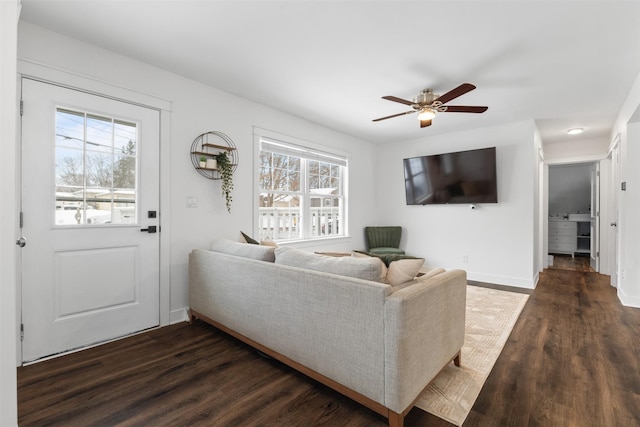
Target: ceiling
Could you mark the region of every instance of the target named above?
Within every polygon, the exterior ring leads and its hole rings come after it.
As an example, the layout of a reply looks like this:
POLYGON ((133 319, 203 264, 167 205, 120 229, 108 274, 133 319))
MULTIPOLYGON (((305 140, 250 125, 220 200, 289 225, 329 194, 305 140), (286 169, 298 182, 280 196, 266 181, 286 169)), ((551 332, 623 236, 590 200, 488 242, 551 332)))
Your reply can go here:
POLYGON ((21 20, 91 43, 368 141, 387 143, 526 120, 535 120, 545 144, 575 139, 564 132, 571 127, 585 127, 581 139, 609 138, 613 122, 640 70, 640 1, 434 1, 339 1, 317 0, 313 1, 123 0, 22 0, 21 20), (482 114, 440 113, 429 127, 421 129, 415 114, 373 123, 372 119, 409 110, 406 106, 381 99, 386 94, 411 100, 421 89, 430 88, 442 94, 466 81, 477 85, 477 89, 453 101, 449 105, 488 105, 488 111, 482 114))

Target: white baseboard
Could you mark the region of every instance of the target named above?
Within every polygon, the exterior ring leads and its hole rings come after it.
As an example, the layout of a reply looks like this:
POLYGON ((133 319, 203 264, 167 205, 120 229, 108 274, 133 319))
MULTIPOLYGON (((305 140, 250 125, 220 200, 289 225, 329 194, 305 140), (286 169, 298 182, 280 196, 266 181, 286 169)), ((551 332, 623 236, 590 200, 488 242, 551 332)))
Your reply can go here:
POLYGON ((629 307, 640 308, 640 297, 627 295, 619 286, 617 289, 617 295, 620 301, 624 306, 629 307))
POLYGON ((518 278, 499 276, 475 273, 471 272, 467 272, 467 279, 469 280, 488 283, 509 286, 518 287, 528 289, 534 289, 538 281, 538 274, 533 278, 529 280, 518 278))
POLYGON ((170 314, 170 324, 172 324, 189 321, 188 308, 184 307, 186 308, 181 308, 176 310, 172 310, 170 314))

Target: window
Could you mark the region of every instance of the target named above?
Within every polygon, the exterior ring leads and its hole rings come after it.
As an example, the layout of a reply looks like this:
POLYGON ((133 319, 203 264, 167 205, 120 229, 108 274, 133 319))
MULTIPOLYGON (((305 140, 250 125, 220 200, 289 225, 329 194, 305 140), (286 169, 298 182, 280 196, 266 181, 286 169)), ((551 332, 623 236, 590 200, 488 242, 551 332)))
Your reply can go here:
POLYGON ((346 222, 345 210, 346 202, 345 188, 348 167, 346 157, 264 137, 259 137, 258 196, 258 217, 257 222, 260 239, 285 240, 297 240, 341 236, 346 236, 346 222))
POLYGON ((78 225, 127 224, 136 223, 136 154, 137 128, 136 124, 98 115, 66 109, 57 108, 56 116, 55 158, 56 156, 55 224, 59 226, 78 225))

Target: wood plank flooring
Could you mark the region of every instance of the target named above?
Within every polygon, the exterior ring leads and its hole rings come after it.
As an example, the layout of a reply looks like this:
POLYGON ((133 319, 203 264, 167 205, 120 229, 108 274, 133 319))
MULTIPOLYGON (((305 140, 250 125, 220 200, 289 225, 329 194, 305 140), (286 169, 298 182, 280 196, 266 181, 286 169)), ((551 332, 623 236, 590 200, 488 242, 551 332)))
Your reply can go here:
POLYGON ((595 272, 590 265, 590 258, 587 256, 581 256, 559 255, 554 255, 554 260, 553 265, 548 266, 550 268, 568 270, 586 272, 595 272))
MULTIPOLYGON (((201 322, 192 325, 180 324, 148 332, 112 343, 18 369, 19 422, 21 426, 386 426, 384 418, 273 360, 264 358, 245 345, 201 322)), ((638 426, 640 421, 640 309, 621 307, 607 277, 594 273, 547 269, 540 279, 464 425, 469 426, 638 426)), ((442 427, 451 425, 416 408, 407 415, 405 425, 442 427)))

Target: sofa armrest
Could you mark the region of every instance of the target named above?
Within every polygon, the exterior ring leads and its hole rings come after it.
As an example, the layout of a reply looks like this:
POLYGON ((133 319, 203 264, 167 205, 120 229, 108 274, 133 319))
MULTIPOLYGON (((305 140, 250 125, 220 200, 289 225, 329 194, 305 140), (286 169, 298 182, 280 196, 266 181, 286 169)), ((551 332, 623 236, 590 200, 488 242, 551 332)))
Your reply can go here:
POLYGON ((418 281, 413 285, 397 291, 386 298, 385 309, 385 406, 399 413, 407 409, 426 386, 459 352, 464 342, 466 299, 466 272, 459 270, 451 270, 436 275, 426 280, 418 281))

